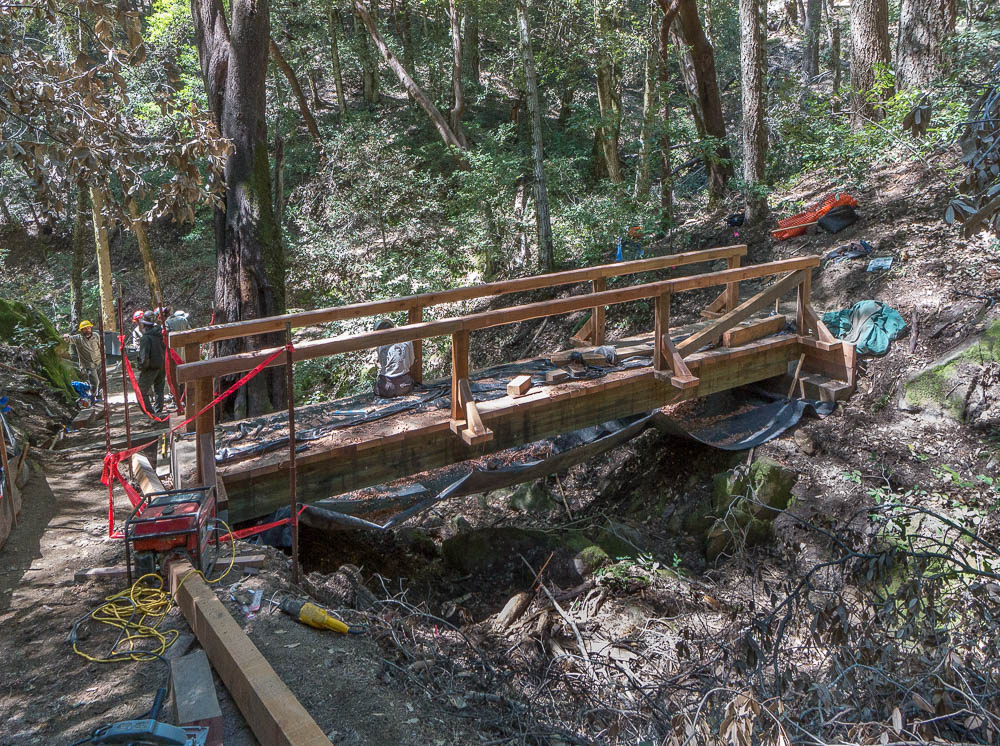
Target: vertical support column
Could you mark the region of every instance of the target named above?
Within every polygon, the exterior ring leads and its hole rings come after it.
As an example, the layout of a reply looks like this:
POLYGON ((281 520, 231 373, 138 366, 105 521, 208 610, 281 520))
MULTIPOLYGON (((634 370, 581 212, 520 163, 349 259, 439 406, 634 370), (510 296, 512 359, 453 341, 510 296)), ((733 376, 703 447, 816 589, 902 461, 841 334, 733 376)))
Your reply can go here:
POLYGON ((668 350, 664 342, 664 336, 669 334, 671 294, 669 290, 656 297, 655 302, 655 315, 654 332, 655 336, 654 347, 653 369, 657 372, 673 368, 667 365, 668 350))
MULTIPOLYGON (((422 383, 422 339, 413 340, 414 354, 414 362, 411 368, 410 373, 416 383, 422 383)), ((408 323, 413 324, 422 322, 423 318, 422 311, 422 307, 418 306, 409 308, 408 323)))
MULTIPOLYGON (((183 360, 187 363, 196 361, 200 359, 200 344, 189 344, 184 346, 183 351, 183 360)), ((185 396, 186 408, 186 412, 190 415, 196 413, 207 401, 203 402, 199 405, 197 398, 190 395, 185 396)), ((185 432, 194 432, 196 423, 192 422, 185 427, 185 432)), ((185 383, 182 388, 185 390, 189 387, 185 383)), ((190 389, 196 389, 196 386, 191 385, 190 389)))
MULTIPOLYGON (((592 344, 599 347, 605 343, 605 306, 601 305, 593 308, 591 321, 592 327, 592 344)), ((603 276, 592 280, 592 289, 594 293, 602 292, 606 290, 606 280, 603 276)))
MULTIPOLYGON (((207 472, 203 462, 209 451, 214 457, 215 449, 215 411, 214 406, 195 419, 197 465, 196 484, 204 484, 207 472), (203 439, 205 435, 208 445, 202 447, 203 439)), ((192 413, 197 412, 211 401, 213 394, 213 377, 195 379, 192 386, 194 395, 192 402, 192 413)))
MULTIPOLYGON (((726 292, 725 309, 728 312, 734 310, 739 304, 739 282, 727 283, 725 294, 726 292)), ((728 258, 728 268, 731 269, 739 268, 741 265, 741 257, 737 255, 728 258)))
POLYGON ((461 330, 452 334, 452 366, 451 389, 451 420, 465 420, 466 415, 461 401, 460 386, 460 381, 469 378, 469 331, 461 330))
MULTIPOLYGON (((120 289, 117 301, 117 315, 119 328, 123 337, 123 341, 120 349, 122 359, 121 364, 123 397, 124 409, 124 419, 126 435, 126 448, 131 451, 132 444, 129 405, 129 392, 130 384, 128 380, 125 365, 127 355, 125 339, 125 329, 123 317, 123 303, 120 289)), ((109 407, 107 390, 105 387, 105 410, 107 413, 109 407)), ((132 475, 132 470, 131 459, 129 459, 128 466, 130 478, 132 475)))
POLYGON ((796 333, 805 337, 808 333, 808 320, 806 312, 806 307, 810 304, 811 288, 811 270, 807 269, 801 272, 802 279, 798 286, 797 293, 796 326, 796 333))

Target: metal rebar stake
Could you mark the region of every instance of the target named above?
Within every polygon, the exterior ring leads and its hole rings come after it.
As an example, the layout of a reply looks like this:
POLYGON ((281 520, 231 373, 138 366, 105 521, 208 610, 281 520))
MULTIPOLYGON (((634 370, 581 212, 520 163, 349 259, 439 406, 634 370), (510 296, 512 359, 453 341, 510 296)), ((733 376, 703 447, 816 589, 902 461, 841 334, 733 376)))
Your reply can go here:
MULTIPOLYGON (((101 359, 100 372, 100 382, 104 408, 104 426, 106 446, 106 453, 110 454, 111 448, 110 422, 106 365, 107 361, 105 339, 105 329, 102 309, 98 314, 99 347, 101 359)), ((93 399, 96 406, 96 394, 93 399)))
MULTIPOLYGON (((117 311, 119 326, 122 331, 121 356, 122 358, 121 365, 124 405, 124 419, 126 435, 126 447, 130 450, 132 446, 129 405, 129 395, 128 397, 129 384, 126 371, 125 360, 127 354, 125 342, 124 331, 122 300, 121 294, 119 294, 117 311)), ((128 463, 131 477, 131 458, 128 463)))
POLYGON ((292 580, 296 585, 299 581, 298 526, 298 516, 296 486, 296 453, 295 430, 294 397, 294 383, 291 322, 286 324, 286 376, 288 419, 289 457, 289 491, 292 567, 292 580))

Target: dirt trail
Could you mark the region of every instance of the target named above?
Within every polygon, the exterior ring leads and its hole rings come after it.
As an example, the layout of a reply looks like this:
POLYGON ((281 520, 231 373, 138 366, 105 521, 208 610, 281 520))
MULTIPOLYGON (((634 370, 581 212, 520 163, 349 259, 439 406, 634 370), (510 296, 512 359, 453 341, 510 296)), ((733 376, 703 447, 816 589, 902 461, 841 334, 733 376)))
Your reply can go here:
MULTIPOLYGON (((166 667, 159 662, 95 664, 75 655, 67 639, 72 625, 81 616, 101 603, 104 597, 125 587, 125 580, 77 585, 72 579, 76 569, 114 565, 124 562, 121 541, 107 538, 107 491, 100 483, 104 438, 101 423, 84 432, 67 437, 64 450, 31 452, 32 475, 23 492, 23 506, 18 525, 0 553, 0 649, 4 650, 0 676, 0 745, 7 746, 18 744, 70 744, 82 739, 100 725, 140 717, 147 711, 157 688, 166 682, 166 667)), ((223 686, 216 681, 229 744, 256 744, 223 686)), ((97 656, 107 651, 111 639, 102 629, 80 645, 97 656)), ((112 436, 123 436, 121 394, 111 399, 115 423, 112 436)), ((176 607, 162 625, 190 631, 176 607)), ((133 423, 145 418, 132 406, 133 423)), ((160 719, 170 719, 169 708, 165 708, 160 719)))

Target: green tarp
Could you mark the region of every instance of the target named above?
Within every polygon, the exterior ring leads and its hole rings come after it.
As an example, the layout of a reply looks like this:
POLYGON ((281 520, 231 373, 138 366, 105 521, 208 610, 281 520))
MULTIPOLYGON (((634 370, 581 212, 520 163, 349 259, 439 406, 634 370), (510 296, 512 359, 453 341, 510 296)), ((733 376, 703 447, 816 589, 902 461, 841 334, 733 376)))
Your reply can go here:
POLYGON ((890 342, 896 339, 907 327, 903 318, 896 310, 881 302, 872 300, 865 300, 855 304, 850 308, 823 314, 822 321, 835 336, 856 345, 858 353, 880 356, 887 352, 890 342))

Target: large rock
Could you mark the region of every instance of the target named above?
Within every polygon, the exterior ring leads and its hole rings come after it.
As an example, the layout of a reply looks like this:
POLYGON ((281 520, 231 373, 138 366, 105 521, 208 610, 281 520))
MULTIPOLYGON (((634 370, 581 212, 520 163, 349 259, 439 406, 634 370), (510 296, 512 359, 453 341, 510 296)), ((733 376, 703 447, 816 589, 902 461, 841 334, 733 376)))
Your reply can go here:
POLYGON ((533 482, 519 485, 512 494, 509 501, 510 508, 530 513, 547 513, 559 506, 546 490, 542 480, 537 480, 533 482))
POLYGON ((931 417, 949 417, 961 422, 986 426, 1000 424, 1000 405, 996 404, 998 391, 990 390, 1000 388, 997 382, 1000 371, 1000 321, 994 321, 984 332, 910 376, 904 385, 898 406, 905 411, 919 411, 931 417), (977 395, 976 388, 985 390, 977 395))
POLYGON ((476 574, 498 570, 504 567, 521 565, 518 554, 524 555, 529 560, 541 550, 557 548, 558 544, 556 537, 541 531, 524 529, 513 527, 494 527, 466 531, 444 541, 442 547, 442 551, 445 561, 453 567, 464 573, 476 574))
POLYGON ((797 473, 783 467, 773 460, 766 458, 758 458, 750 467, 749 481, 753 489, 753 495, 761 505, 752 504, 747 507, 756 517, 773 519, 779 511, 787 508, 792 498, 792 490, 798 477, 797 473))
POLYGON ((64 395, 68 403, 75 402, 76 397, 71 385, 75 375, 72 367, 65 359, 66 345, 52 323, 43 315, 28 305, 21 302, 0 298, 0 340, 8 344, 33 350, 40 373, 57 389, 64 395))

